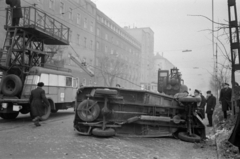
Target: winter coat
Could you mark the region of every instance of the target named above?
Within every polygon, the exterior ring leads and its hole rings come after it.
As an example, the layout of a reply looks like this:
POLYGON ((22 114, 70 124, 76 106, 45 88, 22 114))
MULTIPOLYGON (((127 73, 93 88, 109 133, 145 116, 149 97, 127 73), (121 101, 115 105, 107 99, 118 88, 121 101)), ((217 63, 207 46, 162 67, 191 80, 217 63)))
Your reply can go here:
POLYGON ((208 114, 212 114, 216 105, 216 98, 212 95, 208 97, 207 100, 206 113, 208 114))
POLYGON ((31 91, 31 95, 30 96, 29 101, 31 105, 31 112, 33 116, 34 117, 40 116, 38 117, 40 117, 44 115, 45 111, 44 111, 46 106, 50 106, 50 105, 45 95, 45 91, 40 87, 37 87, 37 88, 31 91))
POLYGON ((200 114, 202 119, 206 118, 205 117, 205 111, 206 99, 202 94, 201 96, 201 103, 199 107, 198 106, 199 112, 200 114))
POLYGON ((21 3, 20 0, 6 0, 6 4, 10 5, 10 7, 14 9, 13 10, 12 18, 22 18, 22 11, 20 7, 21 7, 21 3))
POLYGON ((231 105, 232 90, 231 88, 226 88, 228 89, 223 88, 222 90, 221 88, 219 101, 223 102, 222 103, 222 109, 223 111, 227 111, 231 105))
POLYGON ((240 147, 240 113, 238 113, 237 121, 236 122, 234 128, 230 137, 228 141, 234 145, 238 147, 240 147))

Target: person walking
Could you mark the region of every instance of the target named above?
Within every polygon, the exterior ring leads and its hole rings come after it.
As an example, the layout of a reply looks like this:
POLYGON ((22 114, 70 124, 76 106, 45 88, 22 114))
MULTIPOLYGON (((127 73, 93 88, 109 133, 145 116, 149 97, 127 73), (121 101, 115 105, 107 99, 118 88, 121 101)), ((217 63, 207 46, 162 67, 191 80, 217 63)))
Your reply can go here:
POLYGON ((6 4, 7 4, 11 7, 12 11, 12 26, 17 26, 19 25, 19 21, 21 17, 22 18, 21 1, 19 0, 6 0, 6 4))
POLYGON ((229 84, 228 83, 224 83, 224 87, 225 88, 221 89, 220 94, 219 101, 222 106, 222 110, 224 115, 224 120, 228 119, 227 118, 227 111, 230 110, 231 110, 231 102, 232 94, 232 90, 233 89, 229 88, 229 84))
POLYGON ((31 111, 34 118, 32 121, 33 121, 36 126, 41 126, 39 122, 40 121, 42 116, 43 116, 45 112, 44 111, 46 106, 49 107, 50 105, 45 95, 45 91, 41 88, 45 85, 44 84, 43 82, 40 82, 36 85, 39 86, 35 89, 31 91, 31 96, 30 94, 29 102, 31 105, 31 111))
POLYGON ((211 127, 213 126, 212 117, 214 110, 214 109, 216 105, 216 97, 213 96, 211 92, 212 91, 207 91, 207 103, 206 101, 207 105, 206 108, 206 112, 209 123, 209 124, 206 126, 211 127))

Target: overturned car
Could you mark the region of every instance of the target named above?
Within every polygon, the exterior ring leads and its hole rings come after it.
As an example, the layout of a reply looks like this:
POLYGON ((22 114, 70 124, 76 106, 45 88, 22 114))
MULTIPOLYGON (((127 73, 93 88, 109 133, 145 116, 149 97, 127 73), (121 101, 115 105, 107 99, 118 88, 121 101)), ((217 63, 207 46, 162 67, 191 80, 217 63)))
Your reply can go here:
POLYGON ((205 127, 200 118, 196 113, 197 102, 199 102, 199 98, 187 97, 175 98, 171 96, 160 93, 156 93, 143 90, 135 90, 112 87, 83 87, 78 90, 76 98, 75 109, 74 127, 77 132, 82 135, 92 135, 102 137, 110 137, 114 135, 132 137, 163 137, 176 135, 181 139, 188 142, 198 142, 205 138, 205 127))

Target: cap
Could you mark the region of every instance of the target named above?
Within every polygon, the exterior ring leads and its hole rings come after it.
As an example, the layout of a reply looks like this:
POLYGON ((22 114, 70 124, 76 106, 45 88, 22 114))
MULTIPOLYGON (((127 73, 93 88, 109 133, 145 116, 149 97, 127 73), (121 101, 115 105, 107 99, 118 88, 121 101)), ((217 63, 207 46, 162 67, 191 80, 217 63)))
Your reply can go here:
POLYGON ((194 92, 199 93, 200 93, 200 91, 196 89, 195 90, 194 92))
POLYGON ((42 82, 40 82, 36 85, 39 87, 43 87, 44 85, 44 83, 42 82))
POLYGON ((211 94, 211 91, 210 90, 205 93, 210 94, 211 94))
POLYGON ((223 84, 229 86, 229 84, 227 83, 225 83, 223 84))

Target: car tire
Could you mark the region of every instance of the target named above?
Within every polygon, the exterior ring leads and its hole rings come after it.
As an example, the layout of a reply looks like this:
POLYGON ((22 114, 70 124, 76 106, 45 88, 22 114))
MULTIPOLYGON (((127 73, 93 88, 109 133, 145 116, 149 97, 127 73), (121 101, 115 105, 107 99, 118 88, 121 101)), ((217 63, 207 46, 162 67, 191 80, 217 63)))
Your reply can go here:
POLYGON ((81 102, 77 107, 77 114, 79 118, 83 121, 90 122, 95 120, 99 117, 100 113, 100 108, 98 104, 97 103, 89 110, 87 110, 88 108, 89 107, 95 103, 95 101, 91 100, 85 100, 81 102))
POLYGON ((117 90, 103 89, 96 89, 95 93, 97 94, 104 95, 117 95, 118 91, 117 90))
POLYGON ((100 128, 95 128, 92 130, 92 134, 95 136, 102 137, 110 137, 115 136, 115 130, 111 128, 106 128, 108 129, 103 130, 100 128))
POLYGON ((0 117, 7 120, 12 119, 14 119, 18 116, 19 112, 15 112, 11 113, 0 113, 0 117))
POLYGON ((190 136, 186 133, 188 132, 179 132, 178 134, 178 138, 183 141, 194 143, 199 142, 202 140, 201 137, 195 134, 192 134, 192 136, 190 136))
POLYGON ((22 87, 22 82, 20 78, 17 75, 11 74, 6 76, 2 79, 2 93, 7 96, 14 96, 16 95, 21 91, 22 87))

